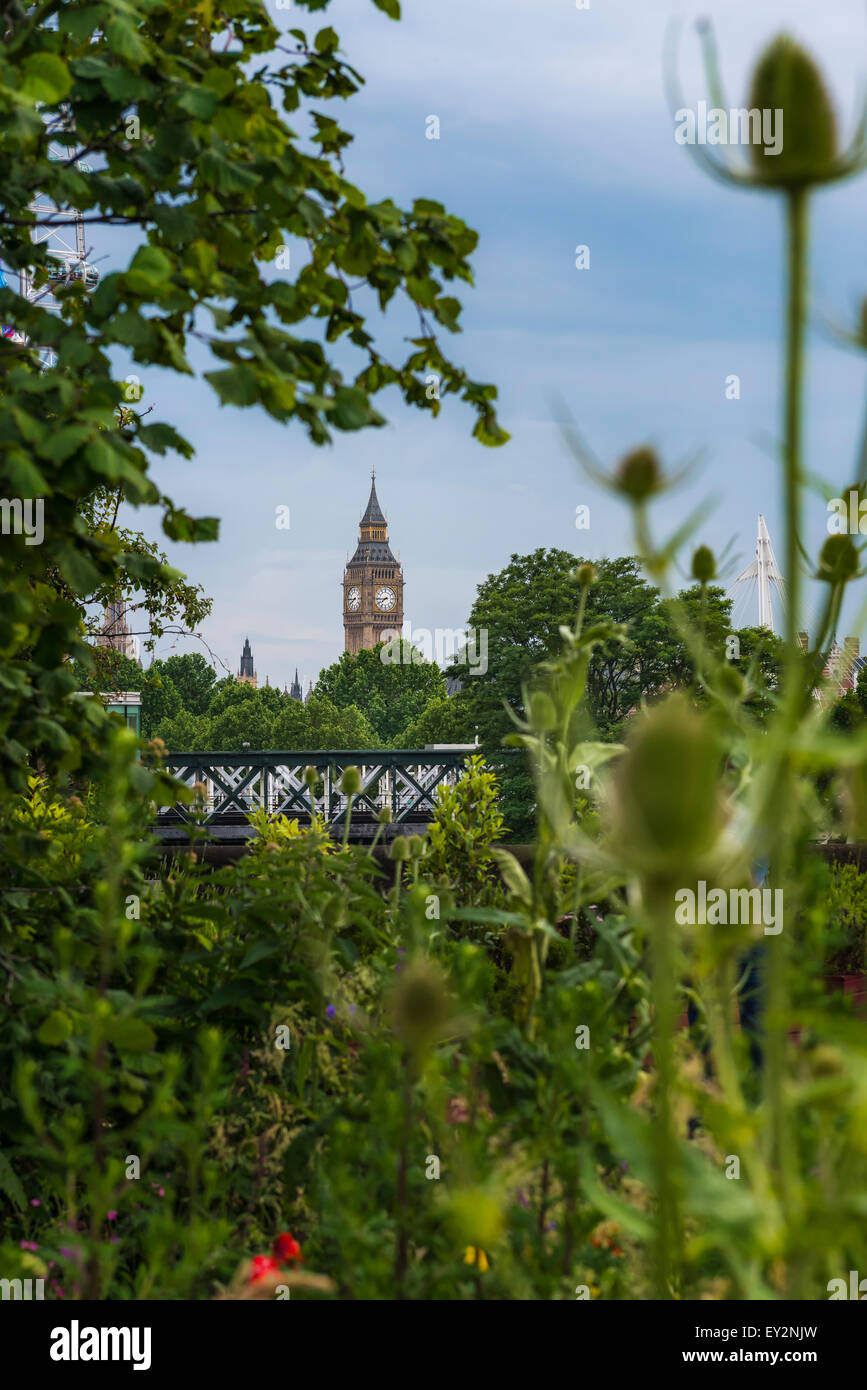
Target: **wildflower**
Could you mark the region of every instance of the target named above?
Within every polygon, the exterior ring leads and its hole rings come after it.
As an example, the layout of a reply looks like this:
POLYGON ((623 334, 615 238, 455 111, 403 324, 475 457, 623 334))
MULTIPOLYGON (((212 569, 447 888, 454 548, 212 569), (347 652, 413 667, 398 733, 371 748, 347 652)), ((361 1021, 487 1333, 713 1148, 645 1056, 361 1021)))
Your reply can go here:
POLYGON ((303 1262, 300 1245, 289 1232, 283 1232, 274 1240, 273 1253, 276 1258, 283 1263, 303 1262))
POLYGON ((118 1214, 117 1210, 110 1210, 107 1214, 107 1218, 110 1222, 117 1218, 118 1214))
POLYGON ((35 1198, 30 1199, 30 1204, 35 1207, 41 1206, 41 1200, 37 1197, 33 1197, 35 1198))
POLYGON ((858 575, 859 561, 858 552, 850 536, 841 534, 829 536, 825 542, 820 553, 818 569, 815 577, 823 582, 841 584, 847 582, 858 575))
POLYGON ((614 1244, 615 1238, 619 1232, 619 1227, 615 1221, 603 1221, 596 1226, 589 1236, 590 1243, 594 1248, 608 1250, 613 1253, 622 1255, 622 1250, 614 1244))
POLYGON ((469 1265, 476 1265, 480 1273, 486 1272, 489 1267, 489 1263, 486 1253, 483 1249, 472 1246, 468 1246, 465 1252, 463 1263, 469 1265))
POLYGON ((450 1002, 445 980, 439 968, 424 959, 418 958, 409 964, 394 992, 392 1006, 395 1028, 412 1050, 416 1050, 425 1046, 441 1033, 450 1012, 450 1002))
POLYGON ((621 493, 635 502, 642 503, 663 489, 663 474, 656 453, 650 448, 645 446, 633 450, 620 461, 615 472, 615 485, 621 493))
POLYGON ((712 724, 701 714, 693 710, 682 696, 674 695, 635 719, 627 748, 616 775, 611 810, 620 843, 630 845, 633 861, 646 871, 686 873, 686 867, 700 860, 712 848, 720 831, 722 814, 718 781, 719 752, 712 724))
POLYGON ((595 567, 590 563, 584 563, 575 570, 571 572, 570 577, 576 584, 583 588, 588 588, 593 586, 596 582, 597 577, 595 567))
MULTIPOLYGON (((773 40, 759 57, 751 79, 747 106, 753 110, 774 113, 774 141, 779 131, 780 147, 775 151, 763 124, 760 141, 750 141, 748 161, 720 152, 712 154, 701 144, 689 144, 690 151, 712 175, 736 185, 760 189, 777 189, 789 195, 845 178, 864 168, 864 113, 863 108, 852 144, 846 149, 840 148, 835 111, 821 74, 811 56, 784 33, 773 40)), ((716 106, 725 110, 729 106, 716 73, 719 67, 712 27, 706 20, 699 26, 706 68, 716 106)), ((675 78, 669 80, 669 97, 673 108, 682 106, 682 98, 675 78)))
POLYGON ((692 558, 692 578, 703 584, 711 582, 716 576, 716 560, 712 550, 708 546, 701 545, 695 551, 692 558))
POLYGON ((329 1004, 326 1008, 325 1012, 327 1017, 330 1019, 334 1018, 336 1014, 336 1009, 333 1004, 329 1004))
POLYGON ((773 41, 761 56, 753 74, 750 107, 783 111, 785 136, 782 149, 771 164, 761 143, 750 147, 757 176, 765 185, 781 187, 827 181, 836 176, 839 154, 834 110, 820 73, 811 57, 785 34, 773 41))
POLYGON ((358 768, 353 766, 345 769, 340 782, 340 789, 343 794, 347 796, 355 796, 360 793, 362 785, 361 774, 358 768))
POLYGON ((269 1256, 260 1255, 253 1258, 249 1278, 249 1283, 253 1284, 261 1281, 271 1275, 278 1275, 280 1271, 280 1266, 277 1260, 269 1256))

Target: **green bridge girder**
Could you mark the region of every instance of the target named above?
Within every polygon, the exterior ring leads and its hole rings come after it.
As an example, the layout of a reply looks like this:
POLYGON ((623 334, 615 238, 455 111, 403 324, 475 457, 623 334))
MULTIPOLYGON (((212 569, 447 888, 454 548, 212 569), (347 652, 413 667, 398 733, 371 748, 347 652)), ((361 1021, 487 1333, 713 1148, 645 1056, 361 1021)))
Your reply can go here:
MULTIPOLYGON (((204 816, 202 823, 214 841, 241 841, 249 837, 248 814, 263 807, 269 817, 288 816, 308 823, 314 813, 333 831, 344 827, 348 801, 338 787, 344 771, 353 766, 361 773, 362 789, 352 802, 352 839, 371 839, 381 827, 377 816, 387 806, 391 812, 391 824, 385 827, 386 834, 407 833, 432 819, 437 787, 456 782, 469 756, 480 751, 471 745, 454 748, 411 750, 316 750, 171 753, 164 759, 165 770, 188 786, 203 786, 204 816), (312 766, 320 776, 312 791, 303 775, 312 766)), ((192 807, 160 808, 156 830, 164 841, 187 839, 196 817, 192 807)))

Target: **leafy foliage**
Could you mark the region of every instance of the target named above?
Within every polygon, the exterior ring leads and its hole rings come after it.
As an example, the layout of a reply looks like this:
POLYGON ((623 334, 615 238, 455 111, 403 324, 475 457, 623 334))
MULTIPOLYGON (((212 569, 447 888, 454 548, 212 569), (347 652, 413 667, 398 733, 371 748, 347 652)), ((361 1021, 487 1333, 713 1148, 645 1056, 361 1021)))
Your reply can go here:
POLYGON ((421 652, 405 641, 392 644, 379 643, 373 649, 364 649, 355 654, 343 652, 338 661, 321 672, 315 688, 315 695, 327 697, 339 708, 355 707, 362 711, 384 746, 403 740, 404 732, 412 722, 419 719, 432 700, 445 698, 445 679, 435 662, 425 660, 421 652))

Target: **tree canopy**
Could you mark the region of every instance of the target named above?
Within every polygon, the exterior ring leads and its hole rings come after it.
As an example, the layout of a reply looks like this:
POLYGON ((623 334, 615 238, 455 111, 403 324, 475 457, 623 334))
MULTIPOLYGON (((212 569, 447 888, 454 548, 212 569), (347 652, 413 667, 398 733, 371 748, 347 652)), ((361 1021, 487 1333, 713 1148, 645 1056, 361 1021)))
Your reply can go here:
POLYGON ((355 654, 343 652, 338 661, 321 672, 315 687, 315 695, 328 697, 341 710, 353 706, 362 711, 384 746, 402 740, 406 727, 419 719, 432 701, 446 698, 445 678, 436 662, 425 660, 422 653, 408 642, 401 640, 388 644, 379 643, 372 649, 364 649, 355 654))
MULTIPOLYGON (((513 555, 507 567, 480 583, 468 625, 488 632, 488 670, 482 674, 465 665, 459 668, 464 687, 458 697, 472 727, 478 726, 483 743, 496 748, 513 728, 506 706, 519 713, 523 708, 522 687, 532 683, 537 666, 560 650, 560 626, 574 621, 579 593, 572 575, 585 561, 562 550, 541 548, 528 555, 513 555)), ((601 739, 616 739, 628 714, 649 698, 667 688, 686 684, 693 678, 692 660, 678 632, 671 603, 661 599, 658 590, 643 579, 634 556, 593 561, 597 579, 587 594, 587 620, 604 616, 626 625, 626 641, 608 641, 595 651, 589 667, 587 690, 589 715, 601 739)), ((719 652, 730 629, 730 605, 722 589, 709 586, 706 609, 706 641, 719 652)), ((690 617, 698 617, 698 588, 684 591, 679 597, 690 617)))
MULTIPOLYGON (((457 331, 461 305, 452 292, 455 280, 469 285, 476 234, 438 202, 420 197, 406 210, 387 197, 372 201, 343 175, 342 154, 352 137, 331 114, 330 104, 353 97, 363 80, 342 56, 334 29, 292 30, 287 43, 260 0, 230 0, 218 8, 195 0, 75 0, 33 8, 15 0, 5 7, 0 57, 0 260, 12 274, 32 268, 37 295, 31 300, 0 287, 0 494, 45 503, 45 541, 31 546, 23 533, 6 536, 0 555, 0 581, 8 599, 0 616, 0 648, 5 676, 0 695, 0 786, 24 787, 24 750, 48 771, 101 764, 99 717, 91 702, 65 700, 77 686, 66 656, 88 662, 87 614, 109 599, 139 594, 154 634, 175 618, 193 627, 208 605, 156 548, 118 525, 118 502, 159 508, 164 536, 173 541, 213 541, 219 532, 216 518, 194 518, 158 488, 148 472, 154 454, 190 458, 194 447, 169 423, 131 405, 122 362, 150 369, 193 375, 188 345, 194 340, 212 359, 204 375, 221 406, 260 407, 278 422, 298 422, 315 445, 327 443, 334 433, 384 424, 373 398, 393 385, 405 401, 436 416, 446 396, 458 395, 476 412, 475 436, 493 445, 507 438, 495 418, 495 387, 475 381, 447 358, 437 333, 457 331), (78 208, 88 241, 99 226, 122 226, 134 232, 130 261, 112 268, 92 293, 82 272, 59 284, 46 242, 32 239, 59 219, 78 208), (402 300, 417 326, 404 359, 391 363, 380 350, 350 282, 369 287, 381 312, 402 300), (332 344, 343 337, 356 352, 357 366, 348 377, 334 363, 332 344), (439 378, 438 393, 425 389, 431 372, 439 378), (42 302, 50 286, 59 312, 42 302), (46 369, 36 347, 54 354, 46 369)), ((299 0, 299 9, 323 11, 329 0, 299 0)), ((378 9, 397 19, 396 0, 376 0, 378 9)))

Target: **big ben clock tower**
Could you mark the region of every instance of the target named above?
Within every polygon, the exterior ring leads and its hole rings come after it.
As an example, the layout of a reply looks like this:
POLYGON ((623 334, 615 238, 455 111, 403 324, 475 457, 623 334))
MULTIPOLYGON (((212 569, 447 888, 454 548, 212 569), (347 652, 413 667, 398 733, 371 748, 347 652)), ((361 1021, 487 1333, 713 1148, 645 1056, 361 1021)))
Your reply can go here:
POLYGON ((372 649, 387 634, 400 633, 403 623, 403 573, 389 546, 387 524, 376 495, 374 470, 368 504, 360 522, 358 546, 345 571, 343 581, 343 616, 345 635, 345 650, 353 654, 362 649, 372 649))

